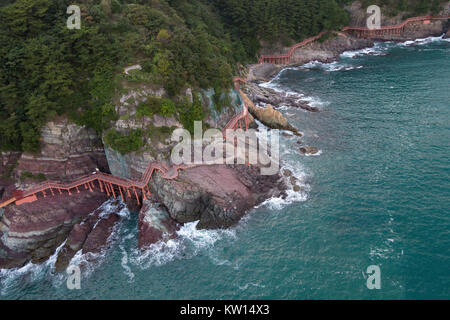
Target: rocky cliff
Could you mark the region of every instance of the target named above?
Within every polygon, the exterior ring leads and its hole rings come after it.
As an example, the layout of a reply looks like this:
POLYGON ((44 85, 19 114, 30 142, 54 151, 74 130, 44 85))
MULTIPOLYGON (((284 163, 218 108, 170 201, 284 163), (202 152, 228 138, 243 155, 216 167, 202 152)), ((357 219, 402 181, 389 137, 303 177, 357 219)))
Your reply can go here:
POLYGON ((40 263, 46 260, 54 253, 56 248, 64 242, 71 231, 73 226, 81 221, 105 201, 107 197, 102 193, 97 193, 84 192, 80 193, 75 193, 69 197, 62 195, 44 198, 37 202, 15 206, 14 205, 6 207, 3 216, 0 221, 0 268, 7 268, 20 267, 30 260, 34 263, 40 263))
MULTIPOLYGON (((70 196, 57 194, 51 197, 43 198, 36 202, 16 206, 12 205, 5 208, 2 217, 0 214, 0 268, 20 267, 27 262, 39 263, 46 260, 67 237, 74 225, 78 223, 108 199, 103 193, 80 192, 74 193, 70 196)), ((42 180, 47 179, 58 181, 69 181, 93 172, 97 168, 105 172, 110 172, 100 137, 92 130, 72 123, 65 117, 60 117, 46 124, 42 130, 41 141, 41 150, 38 154, 16 153, 2 153, 0 168, 14 179, 3 180, 7 186, 0 190, 0 197, 6 198, 10 196, 15 188, 27 188, 37 184, 42 180)))
POLYGON ((94 171, 98 167, 101 171, 108 172, 108 165, 101 140, 94 130, 79 126, 71 122, 65 117, 60 117, 48 123, 43 127, 41 137, 41 151, 36 154, 22 153, 13 174, 22 187, 38 182, 39 178, 58 181, 70 181, 94 171))
POLYGON ((167 209, 171 218, 180 223, 199 221, 197 227, 201 229, 225 228, 233 225, 240 220, 247 211, 270 197, 278 197, 283 195, 286 187, 280 175, 261 175, 258 166, 236 165, 212 165, 195 167, 181 172, 179 178, 175 180, 165 180, 157 175, 151 184, 156 197, 167 209))
MULTIPOLYGON (((295 50, 291 60, 291 65, 300 65, 315 60, 326 63, 338 60, 341 53, 345 51, 354 50, 359 50, 368 47, 373 46, 374 40, 368 39, 356 38, 340 31, 335 31, 328 34, 328 39, 323 39, 323 41, 316 41, 310 44, 295 50)), ((404 41, 433 36, 439 36, 445 33, 449 30, 449 23, 445 20, 432 20, 426 24, 422 22, 412 23, 407 25, 404 32, 398 35, 381 36, 376 40, 397 41, 404 41)), ((246 76, 248 81, 266 81, 276 75, 283 67, 270 64, 256 64, 249 66, 246 76)), ((349 25, 365 27, 367 18, 366 9, 362 7, 361 2, 356 1, 344 8, 349 12, 350 20, 349 25)), ((389 16, 384 8, 382 8, 382 14, 381 25, 383 26, 399 24, 405 20, 409 13, 404 12, 400 12, 393 16, 389 16)), ((272 49, 264 48, 260 53, 269 54, 277 54, 289 52, 290 47, 281 48, 278 46, 272 49)), ((446 16, 450 15, 450 1, 441 5, 441 9, 437 16, 446 16)))

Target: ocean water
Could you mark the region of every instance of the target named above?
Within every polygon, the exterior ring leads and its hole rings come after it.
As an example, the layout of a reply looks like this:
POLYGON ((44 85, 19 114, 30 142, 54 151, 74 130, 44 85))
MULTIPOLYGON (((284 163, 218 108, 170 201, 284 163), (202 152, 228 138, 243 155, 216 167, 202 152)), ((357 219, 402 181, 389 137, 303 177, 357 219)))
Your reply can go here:
POLYGON ((0 272, 0 299, 133 299, 437 299, 450 298, 450 57, 450 42, 437 38, 428 38, 414 42, 377 44, 374 48, 343 54, 339 62, 324 64, 313 62, 301 67, 286 69, 266 86, 289 92, 309 101, 321 109, 320 113, 311 113, 283 105, 282 112, 306 135, 300 140, 321 150, 318 156, 303 156, 298 151, 297 139, 282 138, 283 166, 294 171, 305 191, 301 194, 290 193, 288 200, 272 199, 254 210, 238 225, 230 230, 197 231, 193 222, 180 230, 178 239, 155 245, 144 251, 137 250, 137 214, 122 210, 123 222, 115 232, 109 249, 97 257, 96 263, 86 263, 86 258, 78 254, 71 264, 82 266, 81 290, 68 290, 66 284, 67 274, 55 274, 52 266, 55 256, 43 265, 28 265, 24 268, 0 272), (371 265, 379 266, 381 273, 381 290, 368 290, 366 268, 371 265))

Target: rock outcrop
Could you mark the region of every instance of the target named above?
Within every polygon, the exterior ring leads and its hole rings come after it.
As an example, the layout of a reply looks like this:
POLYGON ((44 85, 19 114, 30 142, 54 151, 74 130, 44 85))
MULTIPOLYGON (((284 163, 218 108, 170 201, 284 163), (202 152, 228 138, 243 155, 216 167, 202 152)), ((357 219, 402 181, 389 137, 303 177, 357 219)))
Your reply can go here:
POLYGON ((315 147, 308 146, 304 146, 299 149, 302 154, 311 155, 316 154, 320 151, 315 147))
POLYGON ((139 248, 146 247, 161 240, 167 240, 176 237, 176 231, 178 231, 180 226, 176 221, 172 219, 165 208, 161 205, 147 200, 143 204, 142 208, 139 213, 139 218, 138 227, 139 231, 138 238, 138 244, 139 248))
POLYGON ((244 88, 244 92, 248 95, 249 99, 256 105, 261 104, 269 104, 276 107, 285 106, 300 108, 304 110, 312 112, 316 112, 320 111, 317 107, 311 106, 309 102, 301 99, 298 95, 289 94, 285 92, 280 92, 269 88, 265 88, 260 86, 256 83, 247 83, 244 88))
MULTIPOLYGON (((101 140, 94 130, 79 126, 71 122, 66 117, 62 117, 47 123, 42 130, 41 139, 41 151, 37 154, 23 153, 18 161, 18 165, 14 170, 14 174, 17 179, 23 177, 23 172, 28 172, 34 175, 43 175, 43 178, 59 181, 70 181, 94 171, 97 168, 104 172, 108 172, 108 166, 101 140)), ((26 185, 33 184, 37 182, 29 179, 23 179, 22 185, 26 185)))
POLYGON ((58 253, 57 259, 55 263, 55 267, 56 271, 64 271, 72 259, 78 251, 82 250, 82 253, 97 253, 105 249, 108 245, 108 240, 116 224, 120 218, 117 212, 123 209, 124 204, 116 200, 113 207, 109 206, 106 208, 103 206, 97 209, 81 222, 75 225, 69 235, 64 245, 58 253), (109 208, 114 208, 114 212, 106 212, 103 210, 112 210, 109 208))
POLYGON ((287 130, 292 132, 298 136, 302 136, 295 127, 290 124, 286 117, 283 116, 280 112, 276 110, 270 105, 268 105, 264 108, 256 107, 252 101, 248 97, 246 94, 242 93, 242 97, 246 104, 251 115, 257 119, 262 123, 268 127, 274 129, 287 130))
POLYGON ((120 219, 119 215, 115 213, 110 213, 108 216, 97 221, 94 227, 87 237, 83 245, 82 252, 83 254, 90 253, 98 253, 104 250, 108 245, 108 240, 116 224, 120 219))
POLYGON ((18 206, 6 206, 3 216, 0 220, 0 268, 10 268, 23 266, 27 262, 40 263, 46 260, 54 253, 56 248, 64 242, 71 231, 73 226, 81 221, 93 211, 97 208, 106 200, 106 196, 102 193, 92 192, 75 193, 69 197, 65 195, 58 195, 41 199, 39 201, 18 206))
POLYGON ((153 179, 152 188, 159 201, 167 208, 171 218, 181 223, 191 222, 200 220, 196 228, 203 229, 225 228, 231 226, 239 221, 246 211, 252 208, 270 197, 282 196, 286 187, 280 175, 261 175, 258 167, 242 165, 212 165, 192 168, 181 172, 179 178, 175 180, 164 180, 158 175, 153 179))

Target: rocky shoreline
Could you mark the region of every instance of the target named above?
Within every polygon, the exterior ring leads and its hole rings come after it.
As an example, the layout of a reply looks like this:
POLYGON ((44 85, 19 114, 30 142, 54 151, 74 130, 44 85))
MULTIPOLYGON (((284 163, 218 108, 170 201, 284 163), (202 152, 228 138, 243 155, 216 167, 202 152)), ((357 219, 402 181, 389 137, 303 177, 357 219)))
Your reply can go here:
MULTIPOLYGON (((258 166, 236 165, 213 165, 195 167, 181 172, 176 180, 164 180, 157 174, 151 183, 152 201, 144 201, 142 206, 130 199, 126 204, 131 211, 139 212, 138 235, 139 247, 144 248, 158 241, 172 239, 184 223, 199 221, 197 227, 201 229, 227 228, 236 224, 247 211, 271 197, 282 197, 286 196, 287 182, 291 181, 294 191, 302 192, 290 170, 271 176, 261 176, 258 166)), ((29 262, 40 263, 45 261, 64 243, 58 254, 55 266, 56 271, 63 271, 77 252, 96 253, 107 248, 110 234, 121 221, 120 215, 113 211, 104 216, 99 208, 109 199, 102 193, 85 191, 67 198, 63 196, 48 197, 37 202, 0 209, 0 268, 18 268, 29 262)), ((32 177, 42 172, 48 178, 65 181, 87 174, 98 168, 104 171, 129 178, 139 177, 145 169, 147 163, 161 154, 160 150, 122 156, 103 146, 102 139, 93 132, 60 118, 44 127, 42 138, 43 148, 40 154, 1 153, 0 172, 4 176, 9 170, 17 177, 29 173, 17 186, 26 187, 37 183, 32 177)), ((280 72, 284 67, 262 64, 249 66, 245 76, 249 82, 242 88, 251 114, 268 127, 290 131, 297 136, 303 135, 276 109, 284 105, 294 106, 309 112, 321 111, 298 97, 259 86, 280 72)), ((358 50, 373 46, 373 40, 353 38, 338 32, 334 38, 300 49, 296 52, 293 67, 315 60, 327 63, 337 60, 343 51, 358 50)), ((419 37, 436 35, 440 26, 432 25, 395 40, 404 41, 419 37)), ((6 199, 14 189, 9 179, 1 178, 0 183, 0 198, 6 199)), ((218 127, 229 118, 230 111, 207 120, 218 127)), ((305 154, 318 153, 315 147, 303 146, 298 151, 305 154)), ((119 212, 125 204, 116 202, 116 208, 119 212)), ((167 145, 160 142, 161 148, 167 149, 167 145)), ((445 28, 441 24, 440 35, 445 28)))
MULTIPOLYGON (((330 63, 336 62, 340 60, 340 55, 347 51, 354 51, 371 48, 378 42, 392 41, 397 43, 433 36, 439 36, 444 35, 444 38, 450 38, 450 33, 449 26, 442 21, 433 21, 427 25, 411 26, 401 35, 381 37, 375 40, 356 38, 341 32, 334 32, 334 37, 321 43, 317 41, 305 47, 300 48, 295 51, 292 61, 289 65, 257 64, 249 65, 242 76, 246 78, 247 82, 243 90, 253 102, 256 105, 264 106, 268 105, 276 107, 287 106, 299 108, 311 112, 320 112, 319 108, 310 105, 308 101, 303 100, 297 96, 275 90, 270 88, 262 87, 259 84, 268 82, 274 78, 283 70, 287 68, 295 68, 311 62, 330 63)), ((361 10, 360 4, 354 2, 355 8, 351 8, 352 20, 357 25, 363 22, 362 18, 356 18, 366 16, 361 10)), ((392 24, 397 23, 401 20, 391 19, 385 21, 385 24, 392 24)), ((442 15, 449 14, 444 9, 442 15)), ((449 6, 446 10, 450 11, 450 1, 449 6)), ((284 48, 285 53, 289 48, 284 48)))

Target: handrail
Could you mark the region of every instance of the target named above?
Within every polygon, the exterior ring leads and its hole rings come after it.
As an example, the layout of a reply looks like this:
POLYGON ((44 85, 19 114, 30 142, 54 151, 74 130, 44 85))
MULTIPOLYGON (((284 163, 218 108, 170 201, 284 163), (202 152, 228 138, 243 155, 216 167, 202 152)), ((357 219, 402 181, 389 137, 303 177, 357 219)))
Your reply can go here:
MULTIPOLYGON (((83 186, 92 190, 91 183, 97 181, 101 189, 108 189, 107 184, 119 186, 119 192, 121 187, 127 190, 132 189, 136 192, 136 188, 141 189, 143 193, 155 171, 161 171, 163 179, 172 180, 178 178, 178 171, 193 167, 195 166, 182 164, 169 167, 163 162, 150 162, 141 177, 140 181, 134 181, 130 179, 123 178, 100 172, 96 172, 92 174, 81 177, 69 183, 62 183, 49 180, 41 183, 25 191, 21 192, 21 196, 14 196, 0 203, 0 208, 4 207, 12 203, 31 196, 41 192, 46 196, 45 191, 50 190, 53 195, 53 189, 57 190, 61 193, 62 189, 70 194, 70 190, 75 189, 79 192, 78 187, 83 186), (102 187, 102 182, 105 185, 102 187), (175 170, 176 174, 173 174, 175 170)), ((243 100, 243 111, 232 117, 225 127, 225 130, 231 128, 235 128, 240 120, 245 119, 246 128, 248 124, 247 120, 248 112, 247 106, 243 100)), ((236 88, 239 88, 239 84, 247 81, 243 78, 234 76, 233 80, 236 88)), ((110 190, 114 193, 114 189, 110 190)))
MULTIPOLYGON (((274 61, 277 62, 284 62, 282 61, 290 62, 292 56, 295 50, 301 47, 309 44, 315 41, 323 36, 327 32, 326 30, 321 32, 317 35, 304 40, 301 42, 294 45, 289 49, 287 53, 283 54, 265 55, 261 55, 259 59, 259 63, 263 63, 267 61, 270 63, 274 61)), ((366 27, 347 26, 342 29, 343 32, 350 31, 359 31, 396 30, 400 29, 404 27, 409 23, 418 21, 433 20, 439 20, 450 19, 450 16, 422 16, 418 17, 414 17, 406 19, 405 21, 399 24, 391 26, 386 26, 375 29, 370 29, 366 27)))

